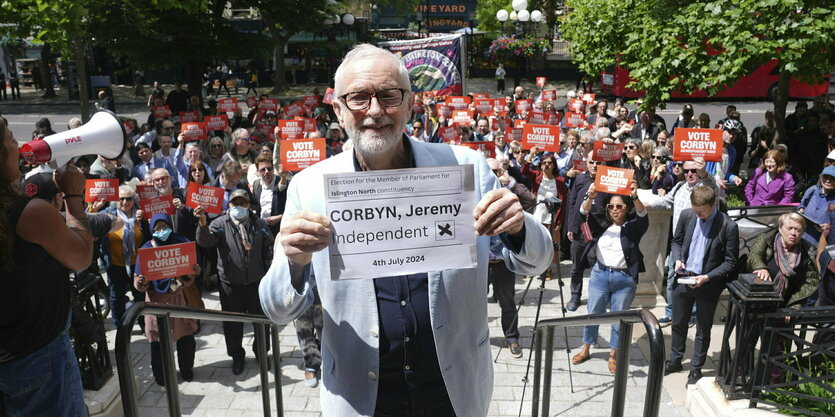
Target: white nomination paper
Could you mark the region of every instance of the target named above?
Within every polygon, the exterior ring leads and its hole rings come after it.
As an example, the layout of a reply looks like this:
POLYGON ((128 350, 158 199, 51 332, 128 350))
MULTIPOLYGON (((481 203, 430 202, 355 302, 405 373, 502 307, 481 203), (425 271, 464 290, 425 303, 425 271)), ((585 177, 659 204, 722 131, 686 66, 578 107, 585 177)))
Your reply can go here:
POLYGON ((329 246, 331 279, 368 279, 451 269, 476 268, 476 237, 473 226, 474 194, 474 165, 451 166, 374 171, 325 175, 326 213, 332 223, 332 234, 329 246))

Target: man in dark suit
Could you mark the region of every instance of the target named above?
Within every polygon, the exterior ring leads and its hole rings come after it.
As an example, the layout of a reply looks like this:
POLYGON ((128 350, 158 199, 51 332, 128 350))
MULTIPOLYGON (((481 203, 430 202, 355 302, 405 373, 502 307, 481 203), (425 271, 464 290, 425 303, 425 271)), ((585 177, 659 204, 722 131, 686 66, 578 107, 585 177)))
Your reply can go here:
POLYGON ((696 304, 697 331, 687 384, 693 384, 702 377, 701 369, 704 364, 710 341, 710 334, 716 307, 721 293, 724 289, 736 264, 738 256, 738 226, 726 214, 719 211, 716 204, 716 192, 712 187, 700 186, 693 189, 690 197, 692 208, 684 210, 681 215, 672 242, 672 254, 677 277, 673 293, 673 315, 671 353, 665 368, 665 375, 682 370, 681 360, 684 354, 689 320, 693 304, 696 304), (695 281, 690 284, 678 283, 685 276, 695 281))
POLYGON ((142 181, 146 180, 147 174, 158 168, 164 168, 174 178, 176 178, 176 172, 172 166, 165 159, 155 158, 153 152, 148 144, 140 142, 136 144, 137 154, 140 160, 131 170, 130 174, 131 178, 137 178, 142 181))

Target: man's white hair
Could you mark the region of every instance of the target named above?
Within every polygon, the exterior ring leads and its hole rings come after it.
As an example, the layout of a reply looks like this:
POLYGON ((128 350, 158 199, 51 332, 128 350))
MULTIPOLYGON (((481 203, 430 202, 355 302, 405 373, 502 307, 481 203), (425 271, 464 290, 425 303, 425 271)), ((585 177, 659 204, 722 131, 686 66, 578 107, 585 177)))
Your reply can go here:
POLYGON ((344 86, 343 77, 347 67, 359 60, 370 59, 374 59, 389 60, 398 69, 399 83, 405 89, 410 90, 411 82, 410 84, 409 73, 400 59, 395 55, 389 51, 370 44, 358 44, 346 54, 335 73, 334 80, 335 84, 334 89, 335 96, 340 96, 348 92, 343 91, 344 86))
POLYGON ((233 131, 231 136, 234 141, 237 141, 238 139, 242 139, 250 136, 248 130, 244 128, 239 128, 234 131, 233 131))

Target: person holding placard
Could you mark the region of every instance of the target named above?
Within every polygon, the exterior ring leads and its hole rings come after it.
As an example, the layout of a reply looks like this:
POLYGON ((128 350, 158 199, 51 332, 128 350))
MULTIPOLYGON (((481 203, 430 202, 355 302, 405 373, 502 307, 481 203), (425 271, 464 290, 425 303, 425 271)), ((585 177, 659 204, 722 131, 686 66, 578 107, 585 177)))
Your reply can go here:
POLYGON ((0 116, 0 280, 6 288, 0 294, 0 305, 3 310, 0 328, 0 414, 14 416, 85 417, 87 413, 78 363, 68 333, 71 309, 69 270, 82 270, 88 267, 92 258, 93 244, 90 225, 83 207, 84 176, 75 166, 69 165, 53 174, 54 183, 64 195, 65 218, 46 200, 21 196, 18 186, 20 179, 18 144, 4 118, 0 116))
POLYGON ((644 189, 649 189, 653 187, 650 178, 651 162, 643 158, 639 155, 640 147, 642 142, 637 139, 631 138, 626 140, 624 147, 625 155, 620 158, 620 167, 626 169, 630 169, 634 171, 634 178, 637 182, 639 188, 644 189))
POLYGON ((488 255, 492 243, 503 244, 502 256, 511 272, 536 275, 547 268, 552 258, 552 243, 545 228, 522 209, 517 197, 508 189, 502 189, 479 152, 464 148, 409 140, 403 133, 414 103, 408 72, 400 59, 387 50, 364 44, 353 47, 336 71, 334 111, 353 144, 353 152, 345 152, 305 169, 293 178, 288 190, 288 199, 273 265, 259 288, 265 313, 276 322, 287 323, 303 312, 313 301, 313 287, 319 290, 325 317, 322 344, 323 389, 320 394, 323 415, 344 417, 384 415, 435 415, 469 417, 486 416, 492 392, 493 377, 486 309, 488 255), (472 165, 473 181, 474 224, 477 268, 452 268, 372 279, 331 280, 331 253, 327 248, 331 239, 331 220, 325 216, 324 174, 405 168, 431 168, 453 165, 472 165))
MULTIPOLYGON (((136 193, 129 185, 121 185, 119 189, 119 200, 114 207, 110 207, 104 212, 116 215, 123 223, 123 227, 119 230, 109 233, 106 238, 101 239, 101 243, 107 271, 111 313, 114 325, 117 329, 122 326, 128 300, 126 294, 130 289, 134 301, 143 299, 142 294, 134 290, 132 286, 133 267, 135 263, 137 250, 145 241, 149 233, 143 211, 137 208, 136 193)), ((160 171, 166 171, 160 167, 160 171)))
MULTIPOLYGON (((201 270, 200 266, 195 263, 192 268, 192 273, 186 276, 172 277, 149 281, 143 273, 141 259, 137 258, 133 283, 137 291, 145 292, 145 301, 171 305, 188 306, 185 293, 188 287, 194 287, 201 270)), ((172 339, 176 342, 177 358, 181 376, 187 382, 192 381, 194 377, 193 369, 196 346, 194 335, 198 328, 197 319, 171 318, 172 339)), ((156 214, 151 218, 152 230, 152 239, 145 243, 142 248, 153 248, 182 243, 191 242, 186 238, 173 232, 171 221, 169 217, 163 214, 156 214)), ((144 315, 146 337, 150 343, 152 373, 157 384, 164 387, 166 383, 163 375, 161 350, 157 317, 152 315, 144 315)))
POLYGON ((664 146, 658 146, 652 151, 650 178, 652 185, 652 189, 653 193, 662 196, 669 192, 675 184, 683 179, 683 173, 681 169, 682 163, 672 164, 678 167, 677 174, 673 173, 672 166, 668 166, 668 161, 670 157, 669 149, 664 146))
MULTIPOLYGON (((605 162, 593 160, 590 153, 587 163, 587 171, 577 174, 574 184, 569 190, 568 201, 567 238, 571 241, 570 251, 572 262, 570 289, 571 297, 566 304, 566 311, 576 311, 580 306, 582 293, 584 272, 586 268, 580 266, 582 253, 585 247, 586 237, 581 231, 587 228, 588 216, 581 216, 580 207, 586 200, 588 190, 595 180, 598 166, 605 162)), ((598 193, 596 199, 591 206, 593 210, 602 210, 604 193, 598 193)), ((588 139, 593 141, 593 137, 588 139)))
MULTIPOLYGON (((610 193, 604 197, 605 212, 592 212, 592 205, 598 195, 595 187, 592 183, 580 208, 580 215, 588 215, 592 238, 586 244, 580 259, 580 268, 592 268, 588 289, 589 293, 588 314, 599 314, 605 312, 608 305, 611 312, 628 310, 635 296, 639 273, 644 271, 643 255, 640 250, 639 245, 642 237, 649 228, 649 220, 646 209, 639 199, 637 182, 633 180, 629 197, 610 193)), ((598 325, 584 326, 583 335, 583 344, 579 353, 572 357, 572 363, 576 365, 588 360, 590 356, 590 346, 597 343, 598 325)), ((619 344, 619 324, 612 324, 611 331, 608 369, 610 373, 615 373, 617 366, 617 355, 619 344)))
POLYGON ((497 94, 504 94, 505 87, 505 83, 506 71, 503 66, 503 63, 500 62, 495 72, 495 77, 497 81, 497 94))

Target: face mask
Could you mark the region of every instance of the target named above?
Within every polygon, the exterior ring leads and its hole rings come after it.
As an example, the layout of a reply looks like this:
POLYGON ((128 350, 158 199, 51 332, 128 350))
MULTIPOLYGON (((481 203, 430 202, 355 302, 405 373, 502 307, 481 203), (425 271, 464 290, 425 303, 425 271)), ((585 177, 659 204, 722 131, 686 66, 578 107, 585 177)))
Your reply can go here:
POLYGON ((168 228, 162 230, 153 232, 153 237, 163 242, 168 240, 172 232, 172 229, 168 228))
POLYGON ((229 212, 230 216, 239 221, 240 221, 248 217, 248 209, 242 207, 236 206, 234 206, 229 208, 229 212))

